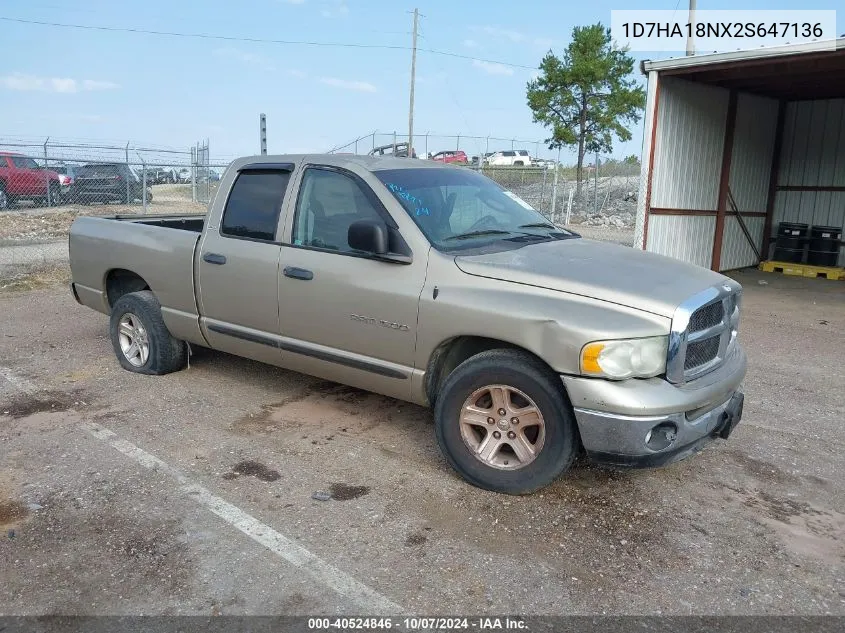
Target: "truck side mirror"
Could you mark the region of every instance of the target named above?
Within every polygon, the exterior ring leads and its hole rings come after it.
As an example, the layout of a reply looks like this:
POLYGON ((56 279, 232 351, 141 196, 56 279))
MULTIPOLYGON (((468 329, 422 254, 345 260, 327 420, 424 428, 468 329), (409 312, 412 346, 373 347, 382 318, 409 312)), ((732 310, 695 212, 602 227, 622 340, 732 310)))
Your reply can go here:
POLYGON ((371 220, 361 220, 353 223, 349 226, 348 233, 348 244, 353 249, 371 253, 377 255, 384 255, 388 253, 388 235, 387 226, 382 222, 371 220))

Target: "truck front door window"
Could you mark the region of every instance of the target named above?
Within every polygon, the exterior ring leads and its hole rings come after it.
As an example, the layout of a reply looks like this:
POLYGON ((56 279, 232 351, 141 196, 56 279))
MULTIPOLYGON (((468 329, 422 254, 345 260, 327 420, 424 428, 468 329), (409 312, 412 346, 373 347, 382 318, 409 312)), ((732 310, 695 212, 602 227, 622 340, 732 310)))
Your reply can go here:
POLYGON ((221 235, 270 241, 274 240, 283 198, 290 178, 290 173, 285 171, 242 172, 235 181, 225 207, 220 231, 221 235))
POLYGON ((382 220, 381 216, 357 182, 350 177, 334 171, 313 168, 306 171, 303 177, 294 220, 293 243, 297 245, 333 250, 341 252, 354 252, 348 244, 348 231, 350 224, 362 220, 382 220))

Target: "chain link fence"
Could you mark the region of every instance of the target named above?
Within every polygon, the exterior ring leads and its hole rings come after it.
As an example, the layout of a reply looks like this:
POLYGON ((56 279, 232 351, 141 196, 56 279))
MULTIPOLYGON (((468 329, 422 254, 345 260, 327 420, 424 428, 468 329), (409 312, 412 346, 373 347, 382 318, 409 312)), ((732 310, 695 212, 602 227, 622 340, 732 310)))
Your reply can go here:
POLYGON ((0 138, 0 290, 37 270, 67 266, 67 234, 74 219, 81 215, 111 216, 131 214, 174 214, 203 213, 216 191, 219 180, 229 161, 212 161, 208 141, 185 150, 141 146, 130 144, 93 144, 81 142, 36 142, 31 140, 0 138))
MULTIPOLYGON (((213 160, 207 141, 185 149, 145 147, 130 144, 96 144, 0 138, 0 290, 36 269, 67 265, 67 236, 71 222, 79 215, 168 214, 204 213, 217 190, 220 178, 230 161, 213 160)), ((640 174, 640 163, 633 157, 624 160, 592 155, 585 163, 579 188, 576 167, 557 163, 543 143, 488 137, 424 135, 416 136, 414 143, 431 159, 474 169, 519 196, 555 224, 573 229, 586 237, 632 245, 640 174)), ((372 133, 330 150, 336 153, 408 156, 407 136, 372 133)))
POLYGON ((432 160, 471 168, 483 174, 519 196, 556 224, 569 227, 587 236, 632 245, 640 174, 640 161, 634 156, 621 160, 601 155, 587 155, 582 171, 580 186, 576 167, 562 165, 543 141, 457 135, 448 136, 425 133, 414 136, 413 147, 409 149, 408 136, 395 133, 372 132, 329 150, 330 153, 407 157, 432 160))

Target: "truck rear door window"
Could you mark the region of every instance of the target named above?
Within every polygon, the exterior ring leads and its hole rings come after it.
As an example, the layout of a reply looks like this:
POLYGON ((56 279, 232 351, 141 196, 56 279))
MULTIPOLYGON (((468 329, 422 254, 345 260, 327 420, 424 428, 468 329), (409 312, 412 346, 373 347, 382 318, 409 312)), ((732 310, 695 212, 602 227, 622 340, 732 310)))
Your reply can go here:
POLYGON ((220 232, 227 236, 272 241, 274 240, 283 198, 290 178, 290 173, 286 171, 242 172, 237 178, 233 186, 224 211, 220 232))

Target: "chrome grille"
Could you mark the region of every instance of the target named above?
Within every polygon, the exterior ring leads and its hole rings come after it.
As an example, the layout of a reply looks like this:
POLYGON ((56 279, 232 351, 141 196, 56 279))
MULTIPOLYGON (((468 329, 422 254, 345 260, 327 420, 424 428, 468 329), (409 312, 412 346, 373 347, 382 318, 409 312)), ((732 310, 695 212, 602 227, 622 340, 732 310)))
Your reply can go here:
POLYGON ((717 356, 719 349, 720 337, 714 336, 711 338, 696 342, 688 343, 687 348, 684 365, 684 370, 690 370, 705 364, 711 361, 717 356))
POLYGON ((694 379, 719 367, 730 355, 733 350, 738 330, 741 298, 741 286, 729 280, 724 284, 710 288, 692 297, 678 307, 673 318, 669 340, 666 377, 670 382, 681 383, 694 379))
POLYGON ((724 304, 720 301, 715 303, 710 304, 699 309, 691 315, 688 329, 690 333, 698 332, 718 325, 722 321, 724 314, 724 304))

